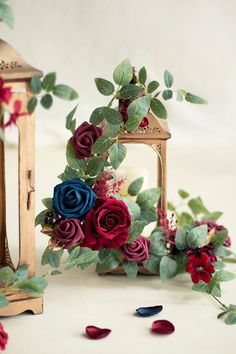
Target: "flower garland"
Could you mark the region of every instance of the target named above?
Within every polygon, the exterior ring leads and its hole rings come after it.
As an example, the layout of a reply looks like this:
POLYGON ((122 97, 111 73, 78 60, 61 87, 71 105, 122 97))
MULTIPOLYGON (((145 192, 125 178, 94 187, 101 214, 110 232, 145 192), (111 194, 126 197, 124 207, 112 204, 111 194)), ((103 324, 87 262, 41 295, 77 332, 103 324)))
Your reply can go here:
MULTIPOLYGON (((163 281, 171 279, 184 272, 189 273, 193 282, 193 290, 205 292, 211 295, 219 302, 217 298, 221 296, 220 283, 235 278, 234 274, 224 270, 225 260, 230 257, 235 261, 235 254, 229 250, 230 240, 226 228, 217 224, 216 220, 221 216, 220 212, 209 212, 199 197, 189 199, 189 194, 183 190, 178 191, 182 201, 188 200, 189 212, 179 212, 178 208, 169 202, 168 207, 173 213, 169 220, 166 212, 156 208, 161 194, 161 188, 142 190, 143 178, 138 178, 130 184, 126 195, 122 194, 121 187, 126 181, 115 172, 125 158, 127 148, 119 142, 119 138, 126 130, 127 134, 140 127, 146 127, 149 123, 146 115, 150 109, 161 119, 167 119, 167 112, 159 97, 166 100, 176 97, 176 101, 204 104, 205 100, 184 90, 173 90, 173 76, 166 70, 163 77, 166 88, 160 91, 157 80, 146 84, 147 73, 144 67, 137 73, 127 58, 114 69, 113 77, 116 87, 113 82, 100 78, 94 80, 99 92, 106 96, 112 96, 107 106, 96 108, 90 116, 90 123, 84 122, 77 127, 75 118, 76 108, 66 117, 66 128, 73 134, 68 141, 66 155, 68 164, 59 178, 61 182, 55 186, 52 198, 46 198, 41 200, 46 208, 36 217, 36 225, 42 225, 42 232, 50 237, 48 246, 42 256, 42 265, 48 264, 53 268, 51 274, 61 274, 60 263, 69 269, 75 266, 83 270, 92 264, 96 264, 96 271, 100 273, 111 272, 121 268, 129 278, 135 278, 138 273, 150 273, 159 275, 163 281), (143 236, 143 229, 152 222, 158 223, 148 238, 143 236), (112 108, 115 99, 119 99, 119 108, 112 108), (65 251, 68 258, 61 263, 61 257, 65 251)), ((230 313, 236 309, 224 306, 224 314, 232 319, 227 322, 236 323, 236 318, 230 313)))

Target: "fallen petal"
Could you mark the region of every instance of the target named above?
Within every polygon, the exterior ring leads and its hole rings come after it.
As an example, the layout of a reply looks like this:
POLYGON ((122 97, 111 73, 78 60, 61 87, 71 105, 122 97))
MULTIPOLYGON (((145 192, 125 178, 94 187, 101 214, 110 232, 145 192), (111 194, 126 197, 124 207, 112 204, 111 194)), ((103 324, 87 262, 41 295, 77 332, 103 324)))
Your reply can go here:
POLYGON ((111 331, 110 329, 105 328, 101 328, 94 326, 91 325, 86 327, 86 332, 87 334, 90 339, 100 339, 105 337, 109 335, 111 331))
POLYGON ((170 334, 174 332, 175 331, 175 327, 174 326, 170 321, 166 320, 157 320, 152 323, 152 325, 151 330, 156 333, 161 334, 170 334))
POLYGON ((158 305, 158 306, 145 307, 141 307, 137 309, 136 310, 136 311, 139 315, 143 317, 147 317, 160 313, 162 311, 163 307, 162 305, 158 305))

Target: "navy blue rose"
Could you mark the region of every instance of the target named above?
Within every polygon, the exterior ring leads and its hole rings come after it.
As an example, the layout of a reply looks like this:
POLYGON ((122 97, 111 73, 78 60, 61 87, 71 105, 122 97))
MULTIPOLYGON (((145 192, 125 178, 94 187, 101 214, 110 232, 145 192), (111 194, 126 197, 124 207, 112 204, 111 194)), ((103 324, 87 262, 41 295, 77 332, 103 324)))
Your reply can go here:
POLYGON ((74 178, 76 179, 69 180, 59 184, 54 187, 53 206, 56 212, 65 218, 76 218, 82 220, 86 215, 91 208, 93 208, 96 197, 96 195, 90 187, 84 182, 78 178, 74 178))

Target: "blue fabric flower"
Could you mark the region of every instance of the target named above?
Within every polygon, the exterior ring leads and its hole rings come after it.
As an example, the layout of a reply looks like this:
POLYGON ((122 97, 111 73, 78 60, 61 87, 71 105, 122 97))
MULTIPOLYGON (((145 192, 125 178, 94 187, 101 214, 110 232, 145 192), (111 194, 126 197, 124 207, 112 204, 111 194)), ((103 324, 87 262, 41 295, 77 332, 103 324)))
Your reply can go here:
POLYGON ((85 216, 91 208, 93 208, 96 197, 96 195, 93 191, 85 182, 78 178, 74 178, 76 179, 69 180, 59 184, 54 187, 53 206, 56 212, 62 216, 66 218, 75 218, 83 220, 85 216))

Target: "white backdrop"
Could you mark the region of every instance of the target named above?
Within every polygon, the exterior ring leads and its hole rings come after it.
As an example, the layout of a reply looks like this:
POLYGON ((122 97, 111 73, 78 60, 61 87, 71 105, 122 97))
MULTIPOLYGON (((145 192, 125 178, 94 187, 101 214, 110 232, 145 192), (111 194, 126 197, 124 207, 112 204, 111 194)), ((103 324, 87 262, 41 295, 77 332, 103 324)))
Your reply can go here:
MULTIPOLYGON (((80 92, 79 109, 79 121, 88 120, 93 108, 103 103, 104 99, 97 91, 93 81, 94 76, 111 78, 115 65, 128 56, 136 66, 146 65, 150 79, 162 79, 163 70, 168 69, 173 73, 176 85, 202 96, 209 101, 208 106, 197 106, 186 103, 168 102, 169 120, 175 143, 212 144, 223 144, 233 145, 236 135, 236 107, 234 102, 236 69, 235 62, 236 56, 235 25, 236 0, 157 0, 77 0, 11 0, 16 20, 14 32, 1 24, 1 37, 11 43, 23 56, 27 61, 46 72, 53 70, 57 71, 59 81, 70 84, 80 92)), ((50 112, 38 110, 38 146, 53 145, 65 143, 64 116, 74 105, 58 101, 50 112)))

